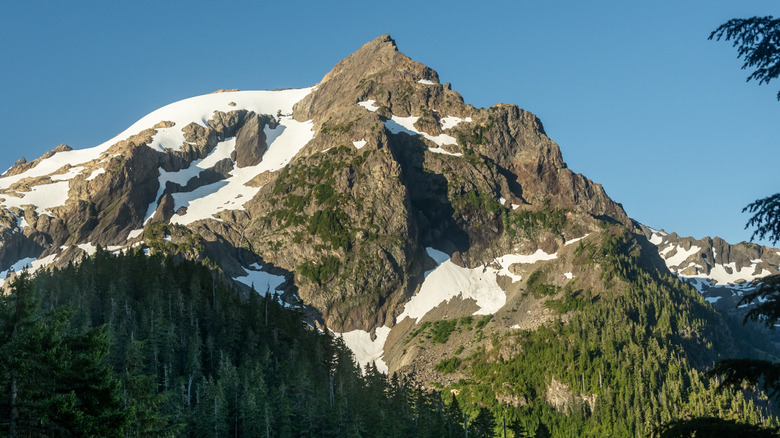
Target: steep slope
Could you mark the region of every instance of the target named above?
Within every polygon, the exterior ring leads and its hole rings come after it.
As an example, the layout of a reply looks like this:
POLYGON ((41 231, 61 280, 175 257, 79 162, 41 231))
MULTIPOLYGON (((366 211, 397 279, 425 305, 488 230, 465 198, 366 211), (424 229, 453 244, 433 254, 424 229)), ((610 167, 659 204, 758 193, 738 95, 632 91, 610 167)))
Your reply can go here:
POLYGON ((263 292, 284 284, 289 299, 297 295, 310 308, 311 317, 339 331, 391 326, 433 262, 423 248, 434 247, 456 255, 459 265, 476 267, 501 255, 545 250, 552 253, 567 239, 579 237, 598 222, 595 217, 630 224, 621 207, 610 200, 600 186, 567 169, 556 144, 549 140, 536 116, 508 104, 479 110, 466 104, 434 71, 400 53, 389 36, 381 36, 339 63, 315 88, 269 92, 225 92, 184 100, 149 114, 115 138, 92 149, 73 151, 64 146, 32 162, 21 160, 0 178, 4 224, 0 268, 8 268, 30 258, 61 265, 100 246, 115 250, 128 245, 162 246, 196 259, 215 261, 222 270, 263 292), (563 212, 575 226, 530 233, 505 232, 555 212, 563 212))
POLYGON ((633 380, 647 378, 644 369, 628 369, 620 361, 645 364, 654 370, 678 367, 679 376, 653 371, 652 376, 677 389, 651 391, 646 398, 609 404, 610 415, 619 418, 635 406, 656 406, 622 426, 630 434, 645 430, 644 422, 671 418, 673 405, 688 406, 688 396, 709 394, 698 370, 725 354, 753 354, 761 346, 744 343, 697 291, 678 280, 687 278, 713 301, 712 293, 722 285, 778 271, 776 250, 728 245, 716 238, 699 243, 636 225, 600 186, 567 168, 560 151, 534 115, 514 105, 497 104, 489 108, 472 108, 433 71, 401 53, 387 34, 369 42, 336 65, 316 86, 298 90, 221 92, 177 102, 149 114, 116 137, 97 147, 78 151, 62 146, 32 162, 20 160, 0 178, 0 269, 65 265, 103 247, 113 252, 139 245, 150 253, 166 253, 203 262, 262 294, 279 293, 287 304, 301 306, 310 325, 340 334, 362 365, 375 361, 379 370, 404 373, 428 385, 446 385, 471 397, 490 384, 495 397, 481 405, 532 405, 545 396, 548 404, 566 412, 574 398, 590 406, 582 414, 592 413, 606 396, 603 380, 623 397, 633 396, 633 380), (511 374, 526 351, 540 349, 549 360, 521 385, 499 389, 495 376, 511 374), (592 357, 598 368, 583 359, 575 366, 562 360, 569 357, 592 357), (659 346, 643 356, 642 349, 649 344, 659 346))

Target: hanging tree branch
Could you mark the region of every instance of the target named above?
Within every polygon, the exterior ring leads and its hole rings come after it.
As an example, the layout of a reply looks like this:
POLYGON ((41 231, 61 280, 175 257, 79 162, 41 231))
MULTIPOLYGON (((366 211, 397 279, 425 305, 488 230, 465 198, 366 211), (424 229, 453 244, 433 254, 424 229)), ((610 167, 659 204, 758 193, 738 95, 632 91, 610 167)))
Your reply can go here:
MULTIPOLYGON (((761 84, 768 83, 773 79, 780 76, 780 20, 770 16, 756 17, 744 19, 732 19, 721 25, 710 34, 709 39, 733 41, 733 46, 738 48, 738 58, 744 59, 743 69, 756 69, 748 76, 747 81, 756 80, 761 84)), ((776 98, 780 101, 780 91, 776 98)))

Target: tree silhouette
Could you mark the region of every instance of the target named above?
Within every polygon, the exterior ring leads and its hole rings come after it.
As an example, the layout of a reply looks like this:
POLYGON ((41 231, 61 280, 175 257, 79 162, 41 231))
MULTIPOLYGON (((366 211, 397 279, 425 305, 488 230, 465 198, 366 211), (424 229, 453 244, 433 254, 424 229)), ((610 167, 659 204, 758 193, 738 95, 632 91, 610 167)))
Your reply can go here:
MULTIPOLYGON (((710 34, 709 39, 733 41, 732 45, 738 49, 738 58, 744 58, 743 69, 754 69, 752 73, 748 76, 747 81, 758 80, 760 84, 768 83, 780 75, 780 19, 776 19, 771 16, 755 17, 744 19, 732 19, 721 25, 710 34)), ((780 101, 780 91, 776 98, 780 101)))

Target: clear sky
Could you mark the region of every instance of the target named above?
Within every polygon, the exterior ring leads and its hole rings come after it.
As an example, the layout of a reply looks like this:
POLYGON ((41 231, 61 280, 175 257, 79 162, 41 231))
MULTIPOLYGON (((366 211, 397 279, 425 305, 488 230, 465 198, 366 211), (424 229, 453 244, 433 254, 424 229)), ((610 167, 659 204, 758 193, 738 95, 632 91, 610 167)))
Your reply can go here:
POLYGON ((223 88, 256 89, 293 88, 315 85, 338 61, 378 35, 390 32, 402 52, 434 69, 473 105, 484 108, 499 102, 513 103, 538 115, 551 138, 559 144, 569 167, 603 185, 611 198, 623 204, 630 217, 650 226, 700 238, 718 235, 733 243, 750 238, 741 208, 753 200, 780 191, 780 103, 775 98, 780 81, 761 86, 744 82, 747 76, 730 43, 707 41, 708 33, 730 18, 780 14, 778 0, 595 1, 492 1, 294 2, 266 1, 3 2, 0 8, 0 124, 0 167, 5 169, 22 156, 32 160, 63 142, 75 148, 91 147, 108 139, 149 112, 174 101, 223 88))

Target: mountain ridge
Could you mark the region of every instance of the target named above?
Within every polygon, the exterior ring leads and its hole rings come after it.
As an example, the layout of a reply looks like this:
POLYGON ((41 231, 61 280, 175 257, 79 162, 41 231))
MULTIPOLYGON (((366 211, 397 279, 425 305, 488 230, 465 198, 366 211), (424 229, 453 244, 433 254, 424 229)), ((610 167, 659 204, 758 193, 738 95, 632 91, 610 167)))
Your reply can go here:
MULTIPOLYGON (((517 302, 529 308, 530 318, 507 315, 501 329, 534 328, 557 317, 539 299, 524 299, 532 275, 541 271, 550 286, 561 290, 572 281, 600 290, 598 275, 575 267, 576 249, 605 233, 609 226, 619 226, 657 246, 655 256, 638 240, 631 245, 657 270, 689 264, 674 272, 682 278, 708 278, 715 268, 690 265, 700 252, 689 252, 696 242, 658 233, 631 221, 621 205, 611 200, 601 186, 567 168, 559 146, 548 137, 538 117, 512 104, 498 104, 488 108, 472 108, 447 84, 440 84, 438 73, 401 53, 391 36, 383 34, 338 63, 316 86, 298 90, 225 92, 185 99, 148 114, 116 137, 94 148, 74 151, 62 146, 34 161, 17 163, 0 178, 1 220, 0 268, 5 270, 35 258, 34 269, 48 263, 60 267, 94 251, 97 246, 113 251, 140 245, 151 251, 170 252, 211 264, 246 287, 264 293, 279 290, 288 302, 304 304, 310 323, 344 334, 351 347, 362 349, 361 362, 382 359, 386 349, 395 351, 388 361, 393 371, 416 360, 399 351, 400 341, 428 316, 480 312, 480 298, 499 304, 517 302), (432 290, 427 280, 438 268, 450 272, 433 295, 445 297, 417 318, 409 318, 408 303, 432 290), (471 294, 485 286, 484 294, 471 294)), ((762 269, 776 274, 778 261, 769 249, 760 251, 768 260, 751 264, 752 255, 713 239, 711 261, 716 266, 762 269)), ((497 315, 504 306, 486 312, 497 315)))

